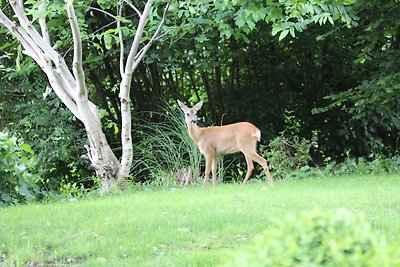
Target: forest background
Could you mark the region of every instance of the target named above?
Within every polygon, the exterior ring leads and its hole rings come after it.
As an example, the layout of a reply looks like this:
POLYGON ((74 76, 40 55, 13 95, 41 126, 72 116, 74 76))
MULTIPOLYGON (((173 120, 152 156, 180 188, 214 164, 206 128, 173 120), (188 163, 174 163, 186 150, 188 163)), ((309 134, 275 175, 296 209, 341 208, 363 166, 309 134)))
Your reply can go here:
MULTIPOLYGON (((400 2, 387 0, 331 1, 200 1, 171 1, 162 33, 133 74, 131 91, 134 162, 128 181, 135 183, 167 183, 173 174, 189 165, 197 165, 197 173, 202 169, 198 154, 195 158, 189 155, 193 148, 188 144, 185 151, 180 150, 185 131, 176 104, 177 98, 191 105, 203 99, 206 106, 202 109, 203 125, 218 125, 247 120, 261 129, 263 136, 259 151, 269 159, 275 179, 292 177, 293 172, 309 174, 323 167, 332 173, 353 167, 359 171, 370 172, 375 168, 399 172, 400 94, 400 2), (157 142, 169 135, 164 130, 169 128, 177 131, 169 144, 170 152, 163 156, 157 142), (177 162, 176 153, 181 164, 171 164, 167 159, 177 162)), ((61 194, 77 195, 100 186, 86 154, 87 136, 81 124, 51 90, 47 78, 31 58, 24 55, 22 47, 3 26, 0 31, 0 116, 1 167, 0 196, 2 204, 18 203, 57 196, 61 194)), ((118 28, 114 16, 117 3, 105 0, 87 1, 74 5, 79 19, 83 43, 83 64, 91 100, 99 107, 104 132, 112 149, 117 156, 121 154, 121 109, 118 97, 119 79, 119 31, 123 32, 126 43, 133 39, 138 18, 127 3, 124 25, 118 28)), ((53 1, 46 6, 50 36, 56 37, 52 46, 68 61, 72 56, 71 48, 73 43, 63 1, 53 1)), ((232 157, 224 157, 224 180, 242 180, 245 161, 232 157)), ((166 7, 165 1, 155 1, 143 38, 148 41, 156 29, 166 7)), ((34 20, 44 15, 35 9, 40 1, 26 1, 28 14, 34 20)), ((6 1, 0 1, 3 13, 11 9, 6 1)), ((137 2, 138 9, 143 10, 142 2, 137 2)))

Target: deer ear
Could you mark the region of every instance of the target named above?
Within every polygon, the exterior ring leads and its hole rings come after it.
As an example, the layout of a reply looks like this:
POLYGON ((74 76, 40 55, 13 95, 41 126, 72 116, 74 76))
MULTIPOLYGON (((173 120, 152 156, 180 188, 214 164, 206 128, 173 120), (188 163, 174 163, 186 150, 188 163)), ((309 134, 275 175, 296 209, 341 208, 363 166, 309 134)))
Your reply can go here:
POLYGON ((188 109, 188 107, 179 100, 177 100, 177 102, 180 108, 184 111, 188 109))
POLYGON ((197 112, 199 109, 200 111, 200 107, 201 108, 203 104, 203 100, 201 100, 192 108, 197 112))

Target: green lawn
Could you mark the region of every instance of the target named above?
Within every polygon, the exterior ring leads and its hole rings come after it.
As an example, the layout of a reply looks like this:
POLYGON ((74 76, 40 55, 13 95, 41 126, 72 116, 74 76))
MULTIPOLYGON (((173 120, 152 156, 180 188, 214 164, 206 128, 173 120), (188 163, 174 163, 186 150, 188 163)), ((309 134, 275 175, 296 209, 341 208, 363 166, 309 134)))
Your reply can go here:
POLYGON ((298 180, 287 180, 277 181, 271 190, 265 182, 253 182, 243 187, 236 184, 226 184, 204 190, 199 186, 184 188, 147 189, 135 192, 127 192, 117 195, 66 203, 44 204, 4 208, 0 208, 0 266, 182 266, 214 266, 223 260, 226 253, 245 245, 258 233, 269 227, 271 220, 283 218, 289 213, 296 214, 311 209, 334 210, 344 207, 352 211, 364 213, 368 221, 391 241, 400 242, 400 175, 384 175, 382 176, 351 176, 298 180))

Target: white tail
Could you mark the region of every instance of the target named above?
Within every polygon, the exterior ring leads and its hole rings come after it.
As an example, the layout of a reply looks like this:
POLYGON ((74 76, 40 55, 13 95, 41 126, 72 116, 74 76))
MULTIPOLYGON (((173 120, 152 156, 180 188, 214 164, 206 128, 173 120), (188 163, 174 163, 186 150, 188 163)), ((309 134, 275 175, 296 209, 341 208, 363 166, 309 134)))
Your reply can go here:
POLYGON ((197 112, 202 107, 203 100, 196 104, 193 108, 189 108, 180 101, 178 100, 178 104, 185 114, 185 121, 187 125, 189 134, 198 147, 201 153, 205 156, 206 164, 203 187, 205 187, 211 170, 212 174, 212 182, 214 186, 216 182, 216 175, 218 159, 218 155, 229 154, 239 152, 243 153, 245 157, 247 165, 247 172, 242 184, 245 184, 249 178, 254 168, 253 160, 262 166, 265 172, 267 180, 270 186, 273 186, 273 182, 267 165, 267 161, 257 153, 256 149, 257 143, 261 137, 261 132, 257 127, 250 123, 246 122, 242 122, 221 126, 217 126, 202 128, 197 126, 197 112))

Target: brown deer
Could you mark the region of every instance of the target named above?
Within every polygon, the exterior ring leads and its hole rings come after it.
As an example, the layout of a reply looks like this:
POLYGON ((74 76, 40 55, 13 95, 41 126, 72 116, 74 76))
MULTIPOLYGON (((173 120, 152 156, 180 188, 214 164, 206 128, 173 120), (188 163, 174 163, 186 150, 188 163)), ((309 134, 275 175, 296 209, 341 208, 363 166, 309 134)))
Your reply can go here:
POLYGON ((215 126, 203 128, 197 126, 197 113, 202 106, 203 102, 202 100, 192 108, 188 108, 185 104, 178 100, 178 104, 185 114, 185 120, 188 130, 190 136, 199 148, 200 152, 204 155, 206 163, 203 185, 203 189, 206 186, 210 172, 212 172, 212 184, 215 185, 216 181, 216 174, 219 155, 229 154, 238 152, 242 152, 245 157, 247 165, 247 172, 243 181, 243 185, 247 182, 254 168, 253 161, 261 165, 265 172, 267 180, 270 186, 273 186, 273 182, 267 165, 267 161, 257 153, 256 148, 257 144, 260 140, 261 136, 261 132, 257 127, 250 123, 246 122, 242 122, 221 126, 215 126))

